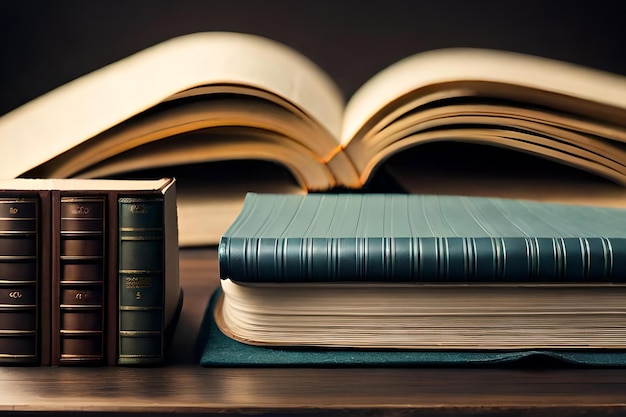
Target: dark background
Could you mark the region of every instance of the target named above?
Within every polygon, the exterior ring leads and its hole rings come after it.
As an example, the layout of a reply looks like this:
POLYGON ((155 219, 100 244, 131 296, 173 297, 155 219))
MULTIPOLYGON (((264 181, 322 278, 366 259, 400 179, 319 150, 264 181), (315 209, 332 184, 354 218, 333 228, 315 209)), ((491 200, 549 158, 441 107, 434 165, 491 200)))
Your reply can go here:
POLYGON ((445 0, 419 1, 403 1, 397 0, 367 1, 232 0, 226 1, 178 0, 75 1, 33 0, 6 1, 0 0, 0 115, 64 83, 168 38, 197 31, 223 30, 255 33, 280 41, 297 49, 315 61, 335 79, 347 96, 377 71, 411 53, 442 47, 463 46, 486 47, 518 51, 570 61, 626 75, 626 1, 468 1, 445 0))

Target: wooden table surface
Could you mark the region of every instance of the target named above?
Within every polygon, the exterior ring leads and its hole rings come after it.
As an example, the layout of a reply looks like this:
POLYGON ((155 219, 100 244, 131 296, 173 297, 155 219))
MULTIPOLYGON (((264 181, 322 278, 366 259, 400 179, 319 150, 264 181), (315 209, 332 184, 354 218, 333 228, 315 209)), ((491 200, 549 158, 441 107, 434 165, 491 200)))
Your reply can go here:
POLYGON ((239 415, 361 415, 365 416, 450 415, 496 416, 626 415, 626 370, 617 369, 473 368, 369 368, 201 368, 194 354, 194 344, 204 309, 214 288, 218 285, 216 253, 215 248, 181 250, 181 283, 185 291, 185 304, 175 336, 173 349, 176 353, 165 366, 156 368, 102 367, 98 368, 0 367, 0 411, 26 416, 44 413, 51 415, 66 415, 71 411, 88 412, 92 415, 151 413, 158 415, 239 415))

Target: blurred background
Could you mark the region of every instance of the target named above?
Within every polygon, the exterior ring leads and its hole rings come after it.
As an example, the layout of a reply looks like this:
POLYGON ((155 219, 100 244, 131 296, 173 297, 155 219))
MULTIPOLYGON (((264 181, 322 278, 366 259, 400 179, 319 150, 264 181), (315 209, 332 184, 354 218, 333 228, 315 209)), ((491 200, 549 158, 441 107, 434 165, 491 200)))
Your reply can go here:
POLYGON ((398 0, 366 1, 227 0, 129 0, 121 1, 99 0, 20 0, 16 1, 0 1, 0 115, 64 83, 145 48, 175 36, 193 32, 217 30, 256 33, 292 46, 316 62, 336 80, 347 98, 374 73, 409 54, 442 47, 468 46, 504 49, 556 58, 626 75, 626 1, 604 1, 584 2, 537 0, 464 1, 458 0, 406 1, 398 0))

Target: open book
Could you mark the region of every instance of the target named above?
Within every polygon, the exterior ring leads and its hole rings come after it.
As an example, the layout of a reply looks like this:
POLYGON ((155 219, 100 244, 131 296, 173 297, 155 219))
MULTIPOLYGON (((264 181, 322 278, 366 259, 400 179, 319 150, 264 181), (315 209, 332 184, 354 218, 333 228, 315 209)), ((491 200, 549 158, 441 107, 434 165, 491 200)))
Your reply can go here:
POLYGON ((367 82, 346 103, 338 87, 327 74, 300 53, 270 40, 245 34, 215 32, 186 35, 155 46, 78 79, 44 95, 0 118, 0 177, 123 177, 132 178, 176 176, 178 180, 180 243, 184 245, 215 243, 237 214, 246 191, 291 193, 365 187, 382 167, 410 192, 447 192, 568 201, 620 206, 626 203, 626 78, 551 60, 500 51, 469 49, 448 49, 416 54, 386 68, 367 82), (485 170, 485 163, 473 161, 471 155, 481 155, 483 150, 504 149, 505 159, 514 154, 534 156, 516 163, 519 169, 502 173, 496 168, 485 170), (433 145, 438 142, 438 161, 418 155, 433 145), (270 161, 264 165, 224 165, 219 161, 270 161), (423 169, 429 164, 451 169, 435 176, 423 169), (453 145, 460 142, 472 144, 473 152, 453 145), (541 160, 554 161, 545 174, 541 160), (553 172, 553 165, 573 168, 553 172))

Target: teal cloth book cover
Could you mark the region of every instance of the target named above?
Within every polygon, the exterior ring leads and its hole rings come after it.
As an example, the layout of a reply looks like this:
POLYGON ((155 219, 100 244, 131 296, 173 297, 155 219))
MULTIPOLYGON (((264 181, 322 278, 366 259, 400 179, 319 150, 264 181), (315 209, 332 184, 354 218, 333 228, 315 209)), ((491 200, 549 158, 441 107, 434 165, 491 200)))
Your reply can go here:
POLYGON ((221 277, 237 282, 309 282, 342 281, 415 282, 607 282, 624 281, 626 274, 626 211, 621 209, 555 204, 498 198, 399 194, 332 194, 278 195, 249 193, 246 198, 242 211, 220 241, 218 252, 221 277))

